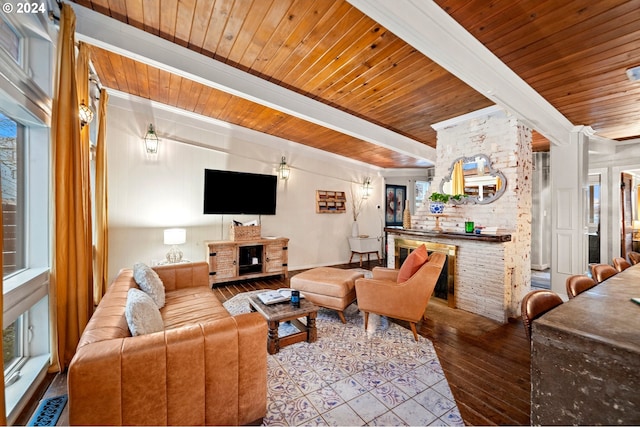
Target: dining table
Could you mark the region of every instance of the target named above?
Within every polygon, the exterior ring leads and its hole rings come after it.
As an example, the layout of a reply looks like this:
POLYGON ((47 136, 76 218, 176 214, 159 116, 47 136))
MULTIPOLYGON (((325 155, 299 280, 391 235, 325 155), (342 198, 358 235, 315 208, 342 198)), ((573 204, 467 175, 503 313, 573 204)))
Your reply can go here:
POLYGON ((640 263, 613 276, 592 288, 565 302, 533 321, 531 339, 531 425, 640 425, 640 303, 640 263))

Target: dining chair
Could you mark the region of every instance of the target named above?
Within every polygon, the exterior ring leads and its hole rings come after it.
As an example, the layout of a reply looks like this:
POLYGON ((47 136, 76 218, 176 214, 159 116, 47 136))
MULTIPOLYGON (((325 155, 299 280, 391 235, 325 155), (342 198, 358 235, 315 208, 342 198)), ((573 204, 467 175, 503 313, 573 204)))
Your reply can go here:
POLYGON ((630 267, 631 265, 628 261, 621 257, 616 257, 614 258, 613 259, 613 265, 618 272, 621 272, 630 267))
POLYGON ((586 275, 573 275, 568 277, 566 281, 566 289, 569 299, 571 299, 575 297, 579 294, 597 285, 596 281, 592 278, 586 275))
POLYGON ((521 314, 527 338, 531 343, 531 330, 533 321, 549 311, 563 303, 562 298, 554 292, 549 290, 535 290, 528 293, 523 299, 521 305, 521 314))
POLYGON ((628 258, 631 265, 634 265, 640 263, 640 253, 638 252, 632 251, 628 253, 628 258))
POLYGON ((592 267, 592 275, 594 279, 598 284, 618 273, 619 272, 615 268, 608 264, 597 264, 592 267))

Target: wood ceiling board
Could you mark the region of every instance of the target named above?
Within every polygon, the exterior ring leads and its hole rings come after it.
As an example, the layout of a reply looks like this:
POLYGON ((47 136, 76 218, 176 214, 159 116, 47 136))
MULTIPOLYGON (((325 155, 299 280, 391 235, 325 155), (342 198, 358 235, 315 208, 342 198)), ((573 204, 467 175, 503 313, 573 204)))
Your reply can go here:
MULTIPOLYGON (((458 79, 429 73, 431 60, 420 54, 386 28, 345 2, 276 0, 262 2, 218 0, 214 2, 163 0, 161 10, 158 1, 98 2, 81 2, 110 16, 171 40, 183 40, 193 51, 202 52, 278 84, 428 145, 435 146, 435 133, 428 125, 492 105, 491 101, 458 79)), ((592 125, 599 135, 615 134, 624 139, 635 131, 630 116, 638 116, 638 99, 623 73, 638 56, 640 17, 637 1, 610 0, 605 2, 578 0, 568 2, 546 1, 475 0, 469 2, 437 1, 457 21, 522 77, 573 123, 592 125), (627 134, 622 133, 619 123, 627 121, 627 134), (607 132, 607 127, 615 127, 615 132, 607 132)), ((200 88, 197 99, 184 96, 174 102, 204 113, 210 98, 218 99, 210 89, 200 88)), ((230 114, 238 114, 239 105, 227 98, 224 109, 230 114)), ((273 129, 283 126, 281 119, 271 123, 265 125, 273 129)), ((147 71, 150 87, 154 85, 154 75, 147 71)), ((135 84, 141 94, 146 93, 142 84, 135 84)), ((262 112, 259 117, 271 117, 271 113, 262 112)), ((124 88, 133 82, 118 83, 124 88)))
POLYGON ((354 151, 354 159, 385 168, 394 167, 414 167, 422 163, 417 159, 402 155, 397 155, 391 151, 326 128, 289 116, 270 108, 219 91, 190 80, 123 57, 96 47, 92 47, 92 58, 97 72, 106 75, 100 77, 105 87, 109 87, 109 81, 114 84, 114 88, 121 90, 122 83, 126 82, 129 93, 142 97, 146 94, 146 98, 158 101, 161 97, 158 92, 162 90, 162 84, 149 85, 146 80, 138 76, 154 74, 168 76, 166 104, 189 111, 195 112, 199 109, 203 112, 207 111, 210 117, 222 120, 241 126, 265 132, 272 135, 316 148, 321 147, 327 151, 340 155, 347 155, 350 151, 354 151), (127 73, 120 79, 116 78, 112 62, 119 64, 129 63, 137 72, 127 73), (285 116, 290 125, 285 128, 280 128, 276 125, 282 122, 285 116), (377 163, 371 163, 368 157, 374 155, 377 163), (209 108, 209 103, 217 105, 220 109, 209 108), (114 73, 106 76, 107 72, 114 73))

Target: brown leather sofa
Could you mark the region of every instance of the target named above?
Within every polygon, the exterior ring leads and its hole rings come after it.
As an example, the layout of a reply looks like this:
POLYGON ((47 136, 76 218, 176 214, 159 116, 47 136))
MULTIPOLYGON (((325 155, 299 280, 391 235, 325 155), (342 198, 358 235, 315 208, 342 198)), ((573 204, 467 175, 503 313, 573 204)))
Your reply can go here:
POLYGON ((241 425, 259 423, 266 414, 267 324, 258 312, 231 316, 211 291, 208 281, 208 265, 204 262, 154 267, 165 287, 166 303, 161 310, 165 331, 131 337, 124 314, 128 289, 137 286, 131 269, 123 269, 110 286, 84 331, 68 371, 69 421, 71 425, 241 425))

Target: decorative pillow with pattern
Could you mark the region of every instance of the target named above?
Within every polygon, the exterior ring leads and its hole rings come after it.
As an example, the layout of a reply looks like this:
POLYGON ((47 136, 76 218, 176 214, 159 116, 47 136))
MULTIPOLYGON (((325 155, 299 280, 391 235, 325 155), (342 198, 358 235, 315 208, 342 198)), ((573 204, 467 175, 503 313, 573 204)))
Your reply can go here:
POLYGON ((144 335, 164 330, 164 324, 159 310, 156 304, 151 297, 141 290, 134 288, 129 288, 127 295, 127 299, 125 307, 125 315, 130 332, 134 336, 144 335))
POLYGON ((134 279, 142 291, 148 294, 156 304, 159 309, 165 306, 165 289, 163 284, 156 272, 144 263, 136 263, 133 267, 133 273, 134 279))
POLYGON ((419 247, 410 253, 403 263, 399 271, 397 278, 397 283, 402 283, 406 281, 422 267, 428 260, 428 253, 425 245, 424 244, 419 247))

